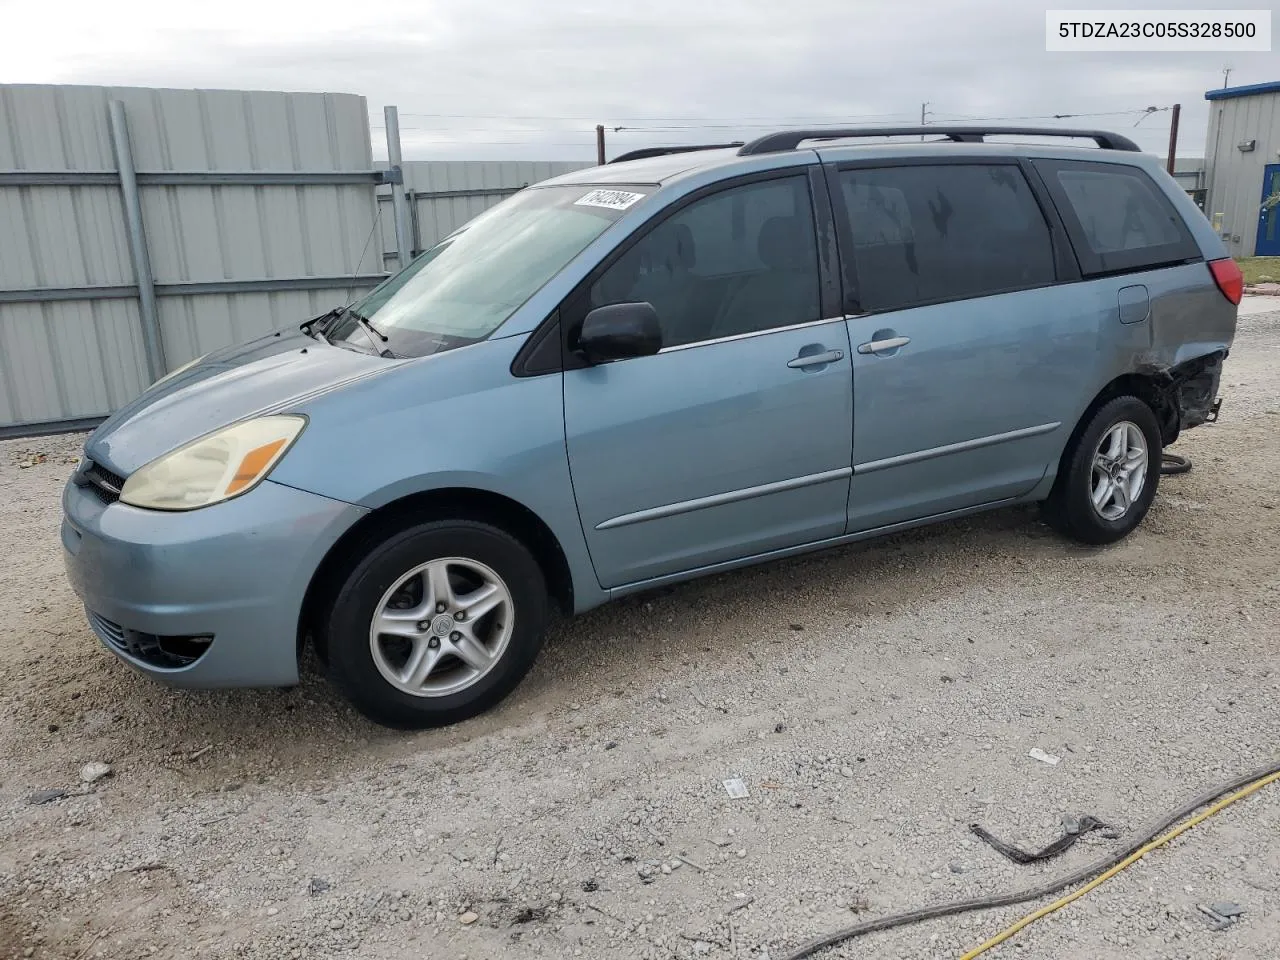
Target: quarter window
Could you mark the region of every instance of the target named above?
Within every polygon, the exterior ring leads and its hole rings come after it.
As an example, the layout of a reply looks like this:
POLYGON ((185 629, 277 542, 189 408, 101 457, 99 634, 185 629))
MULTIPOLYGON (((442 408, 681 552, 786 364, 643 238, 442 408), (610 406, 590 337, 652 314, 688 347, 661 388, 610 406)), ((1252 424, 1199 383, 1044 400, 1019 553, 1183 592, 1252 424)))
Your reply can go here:
POLYGON ((1144 171, 1132 166, 1099 162, 1039 160, 1034 162, 1051 187, 1070 233, 1083 273, 1088 274, 1138 270, 1199 257, 1199 251, 1177 211, 1144 171))
POLYGON ((661 323, 664 347, 771 329, 819 319, 819 279, 812 210, 807 181, 800 176, 736 186, 694 202, 665 219, 637 241, 589 287, 589 308, 620 302, 646 301, 653 305, 661 323))
POLYGON ((898 309, 921 304, 982 296, 1053 283, 1055 276, 1053 246, 1045 218, 1021 170, 1015 164, 952 164, 848 169, 838 174, 847 221, 856 275, 850 310, 858 312, 898 309))

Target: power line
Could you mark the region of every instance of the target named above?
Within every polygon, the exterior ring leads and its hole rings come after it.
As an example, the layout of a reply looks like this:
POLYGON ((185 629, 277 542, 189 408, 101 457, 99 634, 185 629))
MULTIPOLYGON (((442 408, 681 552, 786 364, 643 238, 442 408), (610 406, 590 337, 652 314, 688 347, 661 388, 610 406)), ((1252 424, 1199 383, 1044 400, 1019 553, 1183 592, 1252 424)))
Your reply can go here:
MULTIPOLYGON (((902 111, 890 113, 838 115, 795 115, 740 117, 635 117, 611 116, 607 113, 588 117, 578 117, 554 115, 427 114, 401 111, 401 116, 423 119, 434 119, 550 121, 568 123, 601 123, 602 117, 624 126, 635 124, 650 124, 665 128, 671 127, 708 128, 736 125, 771 125, 785 123, 813 123, 821 125, 844 124, 854 121, 885 119, 890 120, 913 115, 902 111)), ((1148 112, 1150 108, 1136 108, 1127 110, 999 117, 983 117, 947 112, 928 111, 929 115, 978 121, 1112 116, 1148 112)))
MULTIPOLYGON (((801 123, 799 119, 778 118, 764 122, 747 121, 728 123, 683 123, 607 126, 610 131, 616 133, 642 133, 692 131, 723 129, 773 129, 793 123, 801 123)), ((960 114, 927 112, 927 116, 945 120, 972 122, 1020 121, 1027 120, 1054 120, 1118 116, 1148 115, 1153 112, 1169 110, 1169 107, 1147 107, 1127 110, 1084 113, 1065 113, 995 117, 982 117, 960 114)), ((453 133, 469 132, 490 133, 520 133, 573 132, 569 129, 561 128, 550 131, 544 127, 497 127, 491 126, 469 127, 402 125, 400 129, 426 132, 453 133)), ((866 120, 900 121, 916 118, 907 114, 882 114, 878 115, 853 116, 837 120, 808 121, 807 125, 818 128, 847 126, 851 122, 866 120)), ((572 118, 530 118, 565 122, 572 118)), ((386 129, 381 125, 371 124, 371 130, 386 129)), ((472 115, 466 119, 482 119, 480 115, 472 115)), ((401 116, 425 116, 411 114, 401 116)))
POLYGON ((998 117, 977 117, 969 115, 955 114, 934 114, 938 116, 968 122, 995 122, 1033 120, 1051 120, 1089 118, 1112 116, 1131 116, 1137 114, 1145 114, 1159 110, 1170 109, 1166 107, 1156 108, 1147 107, 1128 110, 1087 113, 1063 113, 1044 115, 1033 115, 998 117))
MULTIPOLYGON (((419 147, 478 147, 507 146, 592 148, 591 130, 581 129, 582 140, 543 140, 538 138, 549 135, 580 135, 572 127, 506 126, 479 126, 459 127, 409 124, 400 129, 413 133, 409 138, 419 147), (471 139, 467 134, 501 135, 499 139, 471 139), (514 135, 524 135, 525 139, 516 139, 514 135)), ((668 135, 677 142, 703 131, 775 129, 801 125, 818 129, 836 128, 867 121, 887 123, 915 120, 913 116, 901 113, 866 115, 852 115, 837 119, 826 117, 820 119, 752 117, 723 122, 724 118, 631 118, 636 121, 649 119, 648 125, 619 124, 608 128, 615 134, 668 135)), ((990 117, 934 112, 925 104, 925 116, 939 122, 983 123, 1137 116, 1135 128, 1150 114, 1172 108, 1151 106, 1125 110, 990 117)), ((460 115, 403 113, 401 116, 432 120, 466 119, 474 121, 483 119, 538 121, 562 124, 592 122, 594 118, 465 114, 460 115)), ((383 125, 371 124, 372 131, 385 130, 383 125)))
MULTIPOLYGON (((849 126, 851 119, 836 121, 807 122, 802 124, 792 121, 777 121, 770 123, 697 124, 689 125, 641 126, 616 126, 607 128, 612 132, 619 133, 646 132, 668 132, 688 130, 712 130, 717 129, 728 130, 763 129, 774 130, 794 124, 815 128, 844 127, 849 126)), ((885 121, 911 119, 905 115, 884 115, 875 119, 885 121)), ((852 122, 857 122, 857 118, 852 118, 852 122)))
MULTIPOLYGON (((580 130, 570 127, 428 127, 402 124, 399 129, 433 133, 561 133, 574 134, 580 130)), ((384 126, 370 126, 374 130, 385 130, 384 126)), ((593 129, 589 132, 594 133, 593 129)))
POLYGON ((589 148, 594 146, 593 142, 581 141, 573 142, 553 141, 519 140, 424 140, 413 137, 413 143, 417 146, 457 146, 461 147, 478 146, 512 145, 542 147, 547 146, 560 146, 589 148))
MULTIPOLYGON (((813 121, 846 122, 850 120, 888 118, 900 115, 895 113, 845 116, 842 121, 829 115, 794 115, 790 116, 722 117, 654 116, 647 117, 627 116, 612 116, 606 112, 602 116, 617 122, 655 123, 712 121, 737 123, 742 122, 804 122, 813 121)), ((416 113, 401 111, 399 116, 432 119, 483 119, 553 121, 596 123, 600 121, 601 116, 581 117, 550 115, 522 115, 446 114, 416 113)))
MULTIPOLYGON (((769 124, 705 125, 657 126, 634 126, 606 127, 612 133, 639 134, 652 133, 670 133, 709 130, 750 130, 754 129, 773 130, 796 125, 780 122, 769 124)), ((446 134, 471 133, 535 134, 558 133, 577 133, 573 128, 561 127, 550 128, 544 127, 429 127, 401 124, 400 130, 446 134)), ((806 124, 811 127, 822 128, 848 126, 844 123, 806 124)), ((370 130, 383 131, 386 127, 379 125, 371 125, 370 130)))

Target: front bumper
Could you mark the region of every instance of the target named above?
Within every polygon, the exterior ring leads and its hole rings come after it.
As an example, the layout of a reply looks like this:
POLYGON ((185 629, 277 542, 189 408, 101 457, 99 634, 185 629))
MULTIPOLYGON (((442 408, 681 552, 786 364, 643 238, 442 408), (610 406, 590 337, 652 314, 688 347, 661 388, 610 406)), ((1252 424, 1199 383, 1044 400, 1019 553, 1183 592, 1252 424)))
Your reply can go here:
POLYGON ((298 681, 297 631, 304 596, 311 577, 330 547, 366 509, 267 481, 247 495, 210 507, 179 513, 144 510, 121 503, 106 504, 92 488, 69 482, 64 492, 61 536, 69 581, 89 613, 91 626, 107 648, 142 672, 171 685, 198 688, 292 685, 298 681), (190 657, 169 655, 161 649, 166 638, 184 654, 196 653, 194 661, 177 666, 190 657))

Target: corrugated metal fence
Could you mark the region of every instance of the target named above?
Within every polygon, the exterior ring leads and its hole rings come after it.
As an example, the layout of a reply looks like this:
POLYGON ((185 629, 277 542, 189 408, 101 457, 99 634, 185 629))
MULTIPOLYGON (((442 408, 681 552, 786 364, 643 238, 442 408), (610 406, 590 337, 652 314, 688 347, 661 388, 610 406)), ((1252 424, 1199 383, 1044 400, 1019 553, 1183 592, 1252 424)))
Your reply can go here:
MULTIPOLYGON (((494 161, 408 161, 401 164, 409 209, 413 255, 429 248, 486 209, 528 185, 592 165, 588 162, 494 161)), ((396 246, 390 187, 383 187, 379 194, 380 224, 384 256, 389 266, 394 266, 396 246)))
POLYGON ((321 311, 382 279, 384 246, 376 227, 375 185, 384 178, 373 169, 365 98, 356 95, 57 86, 0 85, 0 435, 92 421, 131 400, 161 371, 211 350, 321 311), (120 101, 128 124, 123 153, 132 153, 144 246, 130 229, 130 177, 119 174, 120 128, 111 120, 111 102, 120 101), (153 322, 147 318, 148 267, 154 281, 153 322))

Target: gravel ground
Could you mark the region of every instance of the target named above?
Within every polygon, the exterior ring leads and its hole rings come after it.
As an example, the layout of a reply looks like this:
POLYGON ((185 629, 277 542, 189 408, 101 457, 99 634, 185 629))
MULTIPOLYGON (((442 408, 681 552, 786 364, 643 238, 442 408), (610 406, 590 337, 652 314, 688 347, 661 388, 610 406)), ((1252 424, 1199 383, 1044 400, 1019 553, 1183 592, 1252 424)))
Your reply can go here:
MULTIPOLYGON (((1280 737, 1280 312, 1244 319, 1225 377, 1223 419, 1178 444, 1196 463, 1189 476, 1169 478, 1141 530, 1112 549, 1082 549, 1052 535, 1025 508, 711 579, 619 603, 558 627, 532 675, 500 710, 452 729, 408 735, 379 730, 352 713, 313 668, 295 690, 196 694, 169 691, 138 676, 97 645, 61 572, 57 500, 82 436, 0 442, 0 550, 8 560, 0 591, 0 957, 328 958, 776 957, 805 937, 888 912, 1037 884, 1099 857, 1196 792, 1274 759, 1280 737), (1048 865, 1014 866, 969 835, 972 821, 1021 846, 1038 847, 1058 836, 1062 815, 1089 813, 1116 826, 1121 841, 1093 833, 1048 865), (82 765, 109 762, 113 774, 83 785, 82 765), (721 782, 739 776, 751 796, 731 801, 721 782), (67 797, 36 806, 30 799, 38 789, 65 789, 67 797), (1033 746, 1063 758, 1053 767, 1027 757, 1033 746)), ((1239 803, 989 954, 992 958, 1199 958, 1280 956, 1280 784, 1239 803), (1231 928, 1215 933, 1195 905, 1229 899, 1245 911, 1231 928)), ((957 957, 1031 908, 1013 908, 918 924, 825 951, 831 957, 957 957)))

